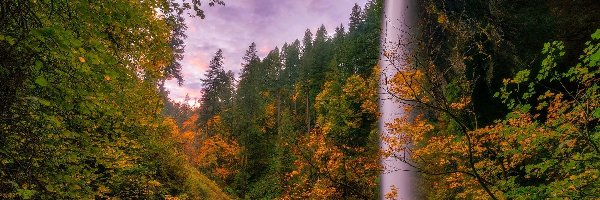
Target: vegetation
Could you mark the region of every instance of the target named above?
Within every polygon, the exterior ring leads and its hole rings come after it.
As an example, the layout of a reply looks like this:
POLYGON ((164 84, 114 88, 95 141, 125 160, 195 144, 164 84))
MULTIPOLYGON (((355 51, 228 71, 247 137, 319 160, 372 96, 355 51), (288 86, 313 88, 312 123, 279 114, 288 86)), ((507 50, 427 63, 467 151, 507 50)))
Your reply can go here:
MULTIPOLYGON (((200 1, 181 6, 173 1, 50 1, 33 1, 4 1, 0 3, 0 52, 0 106, 0 199, 58 199, 131 198, 151 199, 164 198, 197 199, 229 199, 215 184, 191 166, 169 137, 177 127, 174 121, 159 114, 163 105, 157 86, 169 78, 181 79, 179 61, 183 52, 181 42, 185 35, 182 15, 193 6, 197 15, 202 16, 200 1)), ((210 5, 223 2, 211 0, 210 5)))
POLYGON ((419 199, 600 199, 600 107, 599 73, 600 61, 600 5, 592 0, 571 1, 553 0, 498 0, 420 1, 417 8, 418 20, 405 42, 382 51, 399 71, 387 80, 379 80, 380 33, 384 0, 371 0, 363 7, 356 5, 351 9, 348 26, 340 25, 330 34, 323 25, 314 32, 307 28, 303 38, 273 49, 263 59, 258 56, 256 43, 250 44, 244 56, 239 76, 225 69, 222 50, 216 51, 202 80, 202 96, 196 106, 170 101, 164 82, 173 78, 182 84, 181 66, 184 50, 185 29, 184 14, 205 18, 201 4, 224 5, 220 0, 201 1, 149 0, 68 1, 25 0, 0 2, 0 199, 11 199, 359 199, 394 198, 398 188, 387 194, 379 194, 379 177, 384 170, 380 162, 382 158, 396 158, 410 165, 418 174, 419 199), (393 135, 382 137, 378 134, 378 86, 388 89, 407 114, 387 124, 393 135), (380 141, 388 144, 385 149, 380 149, 380 141))
MULTIPOLYGON (((420 175, 421 198, 436 199, 593 199, 600 196, 598 176, 600 128, 598 124, 598 48, 600 33, 596 13, 584 14, 575 10, 599 9, 597 5, 589 1, 582 1, 565 8, 563 1, 457 1, 424 1, 419 6, 418 34, 409 39, 416 41, 413 45, 399 44, 398 49, 415 48, 414 55, 388 83, 390 92, 400 101, 410 103, 403 109, 411 115, 398 119, 389 126, 396 134, 383 140, 391 145, 384 152, 384 156, 396 157, 412 166, 420 175), (411 152, 405 156, 397 153, 406 151, 411 152), (414 144, 407 149, 406 143, 414 144)), ((394 56, 396 52, 389 52, 388 57, 397 63, 403 62, 394 56)))
POLYGON ((316 199, 340 198, 347 199, 372 199, 378 196, 377 180, 380 172, 377 127, 377 86, 378 74, 376 66, 378 59, 382 1, 371 1, 363 8, 355 4, 350 17, 349 32, 341 24, 331 37, 323 25, 314 34, 307 29, 304 38, 271 50, 264 58, 257 57, 257 46, 252 42, 243 58, 242 71, 237 81, 231 72, 224 71, 221 50, 216 52, 205 75, 199 109, 183 108, 172 102, 170 107, 177 120, 183 122, 180 137, 187 142, 180 142, 197 167, 219 183, 233 196, 248 199, 268 198, 301 199, 309 198, 316 199))

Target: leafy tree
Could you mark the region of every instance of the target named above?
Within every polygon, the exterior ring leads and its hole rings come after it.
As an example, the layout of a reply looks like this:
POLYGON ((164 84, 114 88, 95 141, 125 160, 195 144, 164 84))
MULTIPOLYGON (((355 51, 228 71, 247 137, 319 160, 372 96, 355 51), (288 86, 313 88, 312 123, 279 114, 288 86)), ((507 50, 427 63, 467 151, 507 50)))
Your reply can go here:
MULTIPOLYGON (((2 15, 0 26, 0 73, 2 100, 0 116, 0 198, 39 199, 145 198, 228 198, 209 180, 190 166, 182 156, 168 138, 176 127, 176 122, 161 115, 162 101, 158 88, 167 78, 178 78, 179 72, 172 64, 177 61, 182 46, 172 43, 183 36, 181 31, 185 29, 174 18, 190 8, 171 1, 125 1, 116 0, 103 2, 61 1, 7 1, 0 3, 2 15)), ((190 4, 200 11, 200 1, 194 1, 190 4)))
POLYGON ((309 136, 298 139, 298 145, 291 145, 296 159, 293 167, 293 171, 289 172, 289 177, 292 182, 290 189, 286 190, 285 197, 290 198, 343 199, 367 199, 375 197, 377 185, 376 180, 380 173, 378 140, 375 116, 377 115, 377 99, 376 88, 378 71, 374 70, 370 79, 364 79, 357 75, 352 76, 345 82, 329 81, 323 86, 324 90, 316 97, 317 121, 315 127, 309 136))
MULTIPOLYGON (((219 104, 219 112, 199 109, 197 114, 208 116, 200 124, 213 132, 196 131, 195 142, 184 139, 182 145, 188 152, 197 152, 191 158, 196 160, 197 166, 212 177, 217 177, 232 194, 244 199, 271 198, 375 198, 377 194, 377 178, 381 169, 379 164, 376 121, 377 113, 376 97, 377 73, 374 69, 378 55, 379 34, 377 25, 381 19, 381 12, 372 11, 381 9, 382 1, 375 1, 364 9, 370 14, 360 11, 354 29, 347 33, 343 26, 338 27, 332 39, 323 25, 313 34, 308 28, 303 38, 271 50, 263 59, 258 57, 256 44, 252 43, 243 58, 242 69, 231 104, 219 104), (232 152, 218 155, 218 151, 233 152, 226 149, 237 149, 227 145, 229 141, 239 144, 239 159, 232 152), (368 33, 369 37, 361 37, 362 33, 368 33)), ((217 95, 221 92, 205 92, 203 98, 217 95)), ((180 130, 181 136, 193 135, 180 130)))
MULTIPOLYGON (((597 160, 594 137, 595 124, 590 126, 592 118, 574 116, 591 116, 596 90, 592 80, 598 70, 594 59, 596 38, 586 44, 578 63, 569 58, 574 53, 566 52, 564 43, 556 42, 544 44, 545 59, 540 62, 533 58, 530 44, 515 43, 515 38, 501 36, 496 33, 508 27, 481 18, 480 10, 471 10, 464 15, 448 11, 466 6, 460 4, 442 8, 438 2, 429 2, 424 10, 431 20, 424 24, 425 41, 416 39, 415 57, 390 80, 391 85, 389 89, 398 99, 409 103, 403 112, 415 114, 397 120, 389 126, 399 137, 383 138, 391 146, 383 154, 402 160, 415 167, 424 177, 426 197, 436 199, 448 197, 493 199, 548 198, 593 198, 597 183, 595 179, 597 160), (500 80, 504 88, 498 88, 499 94, 509 111, 504 114, 499 104, 494 104, 489 93, 492 84, 484 82, 485 78, 491 82, 500 80), (515 67, 503 70, 525 69, 512 74, 514 78, 501 80, 507 71, 488 71, 499 63, 513 63, 515 67), (504 50, 498 48, 506 45, 526 50, 522 54, 507 58, 504 50), (524 66, 520 59, 533 63, 541 63, 541 66, 524 66), (493 119, 497 113, 502 113, 505 117, 493 119), (400 155, 396 153, 410 151, 410 155, 400 155), (409 150, 405 144, 414 144, 409 150), (481 30, 475 27, 488 27, 481 30), (471 47, 479 50, 470 51, 471 47)), ((392 51, 388 56, 394 60, 395 55, 392 51)), ((500 8, 495 14, 507 12, 500 8)), ((552 27, 542 23, 543 28, 552 27)))

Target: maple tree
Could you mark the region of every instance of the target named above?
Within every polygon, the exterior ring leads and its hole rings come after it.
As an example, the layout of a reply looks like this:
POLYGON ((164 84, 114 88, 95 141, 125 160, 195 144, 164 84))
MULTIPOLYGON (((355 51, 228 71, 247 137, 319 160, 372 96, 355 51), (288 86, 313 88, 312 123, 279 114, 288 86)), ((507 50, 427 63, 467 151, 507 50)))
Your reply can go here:
POLYGON ((182 40, 185 27, 179 19, 192 6, 196 9, 189 14, 200 14, 200 0, 184 5, 169 0, 142 1, 43 1, 2 1, 0 5, 3 16, 0 25, 0 85, 1 89, 0 128, 0 198, 35 199, 149 198, 227 198, 213 183, 188 164, 172 143, 164 142, 176 127, 176 123, 160 114, 163 104, 157 87, 168 78, 181 78, 176 64, 182 52, 181 45, 173 45, 173 41, 182 40))
POLYGON ((347 30, 343 24, 328 32, 324 25, 306 30, 303 38, 274 48, 261 59, 256 43, 250 44, 243 59, 240 77, 225 69, 222 50, 217 51, 202 81, 202 97, 193 106, 188 96, 183 104, 169 100, 164 81, 176 79, 180 86, 184 78, 181 73, 187 14, 205 18, 202 4, 225 5, 221 0, 75 1, 24 0, 0 2, 0 186, 0 199, 226 199, 230 197, 248 199, 373 199, 379 197, 392 199, 404 188, 392 187, 389 194, 379 194, 379 176, 386 171, 380 162, 382 157, 400 159, 419 173, 419 197, 433 199, 451 198, 470 199, 594 199, 600 192, 600 164, 599 91, 600 34, 597 10, 599 5, 592 0, 575 1, 494 1, 472 0, 447 1, 425 0, 418 4, 419 24, 393 49, 384 49, 383 53, 399 71, 394 76, 382 78, 386 85, 379 85, 380 32, 383 14, 383 0, 370 0, 362 7, 357 4, 351 8, 347 30), (382 86, 404 105, 400 108, 406 115, 386 125, 394 133, 388 137, 379 138, 377 91, 382 86))
POLYGON ((293 169, 286 177, 293 182, 285 193, 284 198, 291 199, 329 199, 333 198, 362 199, 373 197, 377 184, 376 180, 381 171, 379 163, 379 153, 377 136, 378 132, 374 122, 378 112, 376 102, 378 97, 375 91, 379 71, 375 70, 367 80, 357 75, 350 76, 345 82, 332 81, 325 83, 323 91, 316 97, 317 121, 312 131, 308 136, 299 138, 296 145, 288 143, 284 144, 291 147, 296 158, 293 169), (358 109, 352 108, 357 105, 358 109))
MULTIPOLYGON (((403 108, 405 113, 413 113, 397 119, 387 126, 396 134, 382 139, 390 146, 382 152, 385 157, 394 157, 414 167, 415 171, 432 178, 428 190, 437 192, 428 198, 439 198, 445 196, 473 199, 556 198, 593 198, 598 192, 598 162, 598 93, 598 41, 600 30, 596 30, 591 40, 586 43, 578 62, 571 67, 562 67, 566 53, 564 42, 546 42, 542 51, 545 56, 540 67, 522 70, 516 73, 513 79, 503 79, 503 86, 497 94, 510 110, 506 117, 481 126, 476 105, 473 101, 477 82, 467 76, 454 76, 449 81, 444 73, 465 74, 469 68, 467 64, 471 56, 449 57, 450 65, 442 73, 434 60, 410 58, 407 66, 403 66, 390 80, 388 89, 397 100, 407 103, 403 108), (409 152, 409 154, 397 154, 400 152, 409 152)), ((459 29, 460 24, 449 24, 447 16, 439 15, 437 23, 459 29)), ((394 62, 404 62, 395 53, 389 52, 385 55, 394 62)), ((483 49, 478 53, 486 54, 483 49)))
POLYGON ((517 198, 593 198, 596 192, 593 188, 598 184, 593 169, 598 163, 594 156, 595 142, 592 136, 596 125, 593 118, 578 118, 574 116, 590 116, 594 109, 593 84, 583 84, 575 80, 595 76, 597 68, 593 62, 595 36, 587 42, 589 34, 595 33, 598 23, 588 19, 596 18, 597 14, 576 14, 579 10, 598 9, 591 1, 582 1, 565 8, 564 2, 524 1, 509 2, 503 1, 424 1, 417 6, 419 17, 415 27, 408 27, 419 31, 407 33, 407 38, 401 38, 394 47, 386 47, 384 54, 398 72, 395 76, 386 77, 382 86, 403 104, 401 110, 408 114, 387 125, 396 135, 381 139, 390 145, 382 152, 384 157, 393 157, 413 167, 405 170, 418 172, 419 197, 429 199, 452 198, 508 199, 517 198), (586 159, 573 161, 571 155, 587 155, 586 159), (577 107, 588 101, 587 112, 577 107), (567 175, 578 184, 567 185, 567 175), (538 53, 542 46, 543 57, 538 53), (581 73, 579 78, 573 73, 581 73))

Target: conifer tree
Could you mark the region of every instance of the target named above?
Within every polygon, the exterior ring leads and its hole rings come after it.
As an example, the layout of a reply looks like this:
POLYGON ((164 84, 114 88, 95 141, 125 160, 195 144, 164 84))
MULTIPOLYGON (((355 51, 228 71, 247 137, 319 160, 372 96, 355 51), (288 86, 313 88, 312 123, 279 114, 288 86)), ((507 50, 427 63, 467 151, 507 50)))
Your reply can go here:
POLYGON ((202 91, 202 96, 200 100, 199 119, 200 128, 203 126, 208 135, 212 135, 212 131, 207 129, 206 123, 212 118, 220 114, 226 107, 230 103, 233 89, 231 77, 225 71, 223 67, 224 59, 220 48, 215 54, 209 65, 209 68, 206 73, 204 79, 201 79, 203 88, 202 91))
POLYGON ((349 31, 352 32, 356 31, 359 27, 363 19, 362 18, 363 14, 361 7, 357 4, 355 4, 352 9, 352 11, 349 20, 350 20, 349 25, 349 31))

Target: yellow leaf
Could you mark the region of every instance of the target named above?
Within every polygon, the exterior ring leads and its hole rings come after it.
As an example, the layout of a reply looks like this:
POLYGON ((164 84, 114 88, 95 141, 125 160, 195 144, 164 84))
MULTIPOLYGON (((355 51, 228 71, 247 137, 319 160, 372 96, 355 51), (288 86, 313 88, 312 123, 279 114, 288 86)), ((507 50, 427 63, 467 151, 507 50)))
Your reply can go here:
POLYGON ((437 20, 439 24, 445 24, 447 22, 447 18, 446 15, 442 14, 440 15, 439 15, 437 20))
POLYGON ((79 57, 79 61, 83 63, 84 62, 86 61, 85 58, 81 57, 79 57))
POLYGON ((100 185, 98 189, 98 192, 103 193, 109 193, 111 190, 105 186, 104 185, 100 185))
POLYGON ((152 181, 148 181, 148 185, 156 187, 161 186, 161 183, 155 180, 150 180, 152 181))
POLYGON ((104 80, 109 81, 112 79, 107 75, 104 75, 104 80))

